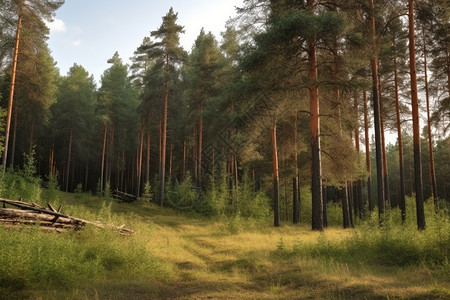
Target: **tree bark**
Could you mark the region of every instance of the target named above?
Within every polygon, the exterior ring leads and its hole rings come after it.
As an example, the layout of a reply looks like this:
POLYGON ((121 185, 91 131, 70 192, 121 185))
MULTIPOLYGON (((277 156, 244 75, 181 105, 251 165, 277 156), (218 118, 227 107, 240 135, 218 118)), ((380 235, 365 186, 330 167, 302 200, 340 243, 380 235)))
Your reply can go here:
POLYGON ((363 92, 364 112, 364 117, 365 139, 365 145, 366 165, 366 169, 368 173, 367 180, 367 189, 368 199, 369 211, 373 211, 374 209, 374 205, 372 195, 372 179, 371 172, 370 149, 370 145, 369 126, 368 113, 367 92, 365 91, 363 92))
MULTIPOLYGON (((320 125, 319 108, 318 85, 317 80, 318 74, 316 52, 316 42, 313 38, 308 41, 308 67, 309 89, 310 115, 310 138, 312 163, 311 170, 312 213, 312 229, 314 230, 323 231, 323 210, 322 187, 321 159, 320 144, 320 125)), ((310 9, 314 10, 316 5, 316 0, 308 0, 307 5, 310 9)))
POLYGON ((151 136, 150 129, 147 129, 147 138, 146 161, 146 179, 144 180, 147 182, 145 183, 150 182, 150 148, 151 136))
POLYGON ((12 170, 14 167, 15 154, 16 144, 17 124, 18 120, 17 115, 17 110, 15 110, 14 115, 14 120, 13 135, 11 156, 10 167, 12 170))
POLYGON ((71 129, 70 131, 69 140, 68 155, 67 160, 67 164, 65 182, 65 191, 68 192, 69 185, 70 169, 71 156, 72 144, 72 139, 73 135, 72 134, 73 130, 71 129))
POLYGON ((413 133, 414 155, 414 172, 416 196, 416 205, 417 225, 419 230, 424 230, 426 226, 425 223, 425 219, 423 197, 422 167, 421 160, 420 128, 418 95, 417 86, 415 47, 414 12, 414 0, 408 0, 409 16, 409 46, 411 86, 412 118, 413 116, 413 133))
POLYGON ((104 184, 104 178, 105 160, 106 149, 107 133, 107 124, 105 121, 104 132, 103 142, 102 153, 101 169, 100 186, 100 196, 103 196, 104 184))
POLYGON ((298 126, 298 113, 296 110, 292 118, 292 119, 294 126, 294 132, 293 130, 294 136, 294 141, 293 162, 295 170, 295 175, 293 179, 293 223, 296 224, 300 222, 300 206, 299 187, 299 183, 298 156, 298 148, 297 150, 298 142, 297 143, 298 136, 298 132, 297 134, 298 126))
POLYGON ((388 173, 387 156, 386 152, 385 135, 384 123, 384 119, 381 115, 380 118, 381 132, 382 148, 383 168, 383 175, 384 193, 385 205, 390 203, 392 207, 390 196, 389 180, 388 173))
POLYGON ((273 201, 274 209, 274 226, 276 227, 280 226, 280 222, 279 201, 279 179, 278 158, 277 147, 276 120, 273 122, 272 131, 272 151, 273 173, 273 181, 274 197, 273 201))
POLYGON ((395 98, 396 112, 397 132, 399 159, 400 190, 399 205, 401 211, 402 221, 403 224, 406 220, 406 212, 405 185, 404 164, 403 149, 402 132, 401 125, 400 104, 398 82, 398 78, 397 61, 395 56, 394 58, 394 80, 395 98))
MULTIPOLYGON (((364 215, 364 205, 362 189, 362 183, 360 178, 358 178, 356 182, 355 205, 356 210, 355 211, 355 215, 362 219, 364 215)), ((359 123, 360 119, 359 112, 359 103, 358 98, 355 94, 354 101, 354 108, 357 115, 357 124, 354 131, 355 133, 355 145, 356 151, 358 155, 358 161, 360 164, 360 133, 359 129, 360 129, 359 123)))
POLYGON ((374 112, 375 145, 376 153, 377 182, 378 211, 379 213, 380 224, 384 223, 383 222, 385 211, 385 198, 383 177, 383 173, 381 135, 381 128, 380 111, 381 113, 379 98, 378 69, 378 55, 375 26, 375 13, 373 0, 369 0, 369 23, 370 37, 372 45, 371 65, 372 81, 372 92, 374 112))
MULTIPOLYGON (((427 52, 426 43, 424 43, 424 77, 425 89, 427 112, 428 147, 429 155, 429 173, 431 184, 431 188, 434 206, 436 213, 439 209, 436 178, 435 171, 434 157, 433 148, 433 140, 431 128, 430 104, 429 93, 427 63, 427 52)), ((423 35, 425 30, 422 30, 423 35)))
MULTIPOLYGON (((19 15, 17 25, 15 43, 13 59, 12 71, 10 87, 7 115, 5 134, 5 143, 3 159, 3 173, 5 173, 6 169, 8 150, 9 138, 13 104, 15 88, 15 82, 17 70, 17 65, 19 49, 20 35, 22 16, 21 11, 19 11, 19 15)), ((21 10, 21 7, 18 9, 21 10)))
POLYGON ((143 154, 144 134, 144 127, 142 126, 140 133, 139 153, 138 160, 138 175, 136 187, 136 197, 139 197, 141 192, 141 184, 142 172, 143 158, 143 154))
POLYGON ((33 150, 33 146, 34 132, 35 125, 35 121, 33 118, 30 131, 29 149, 29 155, 31 155, 33 150))
POLYGON ((200 112, 199 121, 198 128, 199 126, 198 133, 198 153, 197 166, 198 170, 197 173, 197 186, 201 191, 202 183, 202 159, 203 139, 203 103, 200 103, 200 112))
MULTIPOLYGON (((166 158, 166 154, 167 132, 167 124, 168 104, 169 86, 169 82, 166 81, 164 85, 164 107, 163 112, 162 139, 161 162, 160 188, 160 199, 159 203, 161 207, 164 206, 165 186, 165 178, 166 158)), ((167 53, 165 60, 165 71, 168 72, 169 70, 169 56, 167 53)))

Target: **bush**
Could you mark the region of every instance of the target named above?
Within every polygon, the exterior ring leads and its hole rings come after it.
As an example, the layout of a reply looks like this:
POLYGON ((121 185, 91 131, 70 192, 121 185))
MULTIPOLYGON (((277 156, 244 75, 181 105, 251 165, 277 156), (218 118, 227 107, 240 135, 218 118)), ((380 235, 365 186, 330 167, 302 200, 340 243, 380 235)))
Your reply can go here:
POLYGON ((24 155, 25 162, 24 165, 24 169, 18 172, 13 171, 9 171, 3 176, 1 184, 1 197, 16 200, 21 199, 28 202, 34 202, 39 203, 41 198, 42 189, 41 188, 41 181, 39 177, 35 177, 36 171, 36 162, 33 156, 34 154, 34 150, 31 155, 24 155))
POLYGON ((179 182, 175 180, 174 182, 168 181, 167 183, 165 196, 168 201, 168 204, 174 208, 184 210, 192 210, 196 204, 199 197, 197 190, 194 186, 192 178, 189 172, 188 172, 183 180, 179 182))
POLYGON ((18 295, 18 292, 35 289, 49 290, 54 289, 69 289, 84 284, 105 278, 118 278, 125 277, 137 280, 145 276, 152 276, 160 279, 165 273, 161 263, 153 257, 145 247, 146 243, 133 236, 125 239, 116 232, 102 230, 95 228, 86 228, 79 232, 68 232, 62 235, 57 233, 45 233, 37 229, 19 231, 14 230, 0 230, 0 237, 3 245, 0 254, 0 295, 18 295))

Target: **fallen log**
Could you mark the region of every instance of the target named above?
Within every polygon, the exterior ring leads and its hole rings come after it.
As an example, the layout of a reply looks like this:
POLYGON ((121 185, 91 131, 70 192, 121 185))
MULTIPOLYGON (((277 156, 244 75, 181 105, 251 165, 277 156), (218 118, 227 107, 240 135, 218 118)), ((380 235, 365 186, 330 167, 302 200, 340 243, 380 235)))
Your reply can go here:
POLYGON ((29 224, 39 224, 44 227, 62 227, 66 226, 78 230, 82 228, 87 224, 102 228, 117 230, 121 235, 131 235, 133 231, 124 227, 124 225, 120 226, 116 226, 99 222, 94 222, 70 216, 59 212, 61 208, 60 206, 56 211, 49 203, 48 205, 49 209, 46 208, 34 203, 30 203, 8 199, 0 198, 0 203, 3 203, 3 207, 7 205, 15 206, 21 209, 0 208, 0 223, 29 224), (2 218, 1 216, 5 217, 7 218, 2 218))
POLYGON ((112 197, 122 201, 125 202, 132 202, 137 201, 138 198, 135 195, 123 192, 118 190, 114 190, 112 193, 112 197))

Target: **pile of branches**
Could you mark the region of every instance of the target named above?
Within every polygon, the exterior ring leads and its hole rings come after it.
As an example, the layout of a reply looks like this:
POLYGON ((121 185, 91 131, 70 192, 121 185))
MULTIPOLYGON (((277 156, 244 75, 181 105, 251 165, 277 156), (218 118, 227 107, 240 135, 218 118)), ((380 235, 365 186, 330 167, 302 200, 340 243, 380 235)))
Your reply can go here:
POLYGON ((119 231, 120 234, 125 235, 131 235, 133 231, 124 227, 124 225, 120 226, 109 225, 99 222, 90 221, 74 217, 60 213, 61 207, 55 209, 52 205, 48 204, 44 207, 37 204, 0 198, 0 203, 3 203, 3 207, 0 210, 0 224, 3 224, 3 227, 14 227, 24 225, 29 225, 40 226, 41 229, 46 230, 53 230, 58 232, 62 232, 69 229, 76 230, 80 230, 86 226, 87 224, 102 228, 107 228, 119 231), (8 208, 7 205, 15 207, 16 208, 8 208))

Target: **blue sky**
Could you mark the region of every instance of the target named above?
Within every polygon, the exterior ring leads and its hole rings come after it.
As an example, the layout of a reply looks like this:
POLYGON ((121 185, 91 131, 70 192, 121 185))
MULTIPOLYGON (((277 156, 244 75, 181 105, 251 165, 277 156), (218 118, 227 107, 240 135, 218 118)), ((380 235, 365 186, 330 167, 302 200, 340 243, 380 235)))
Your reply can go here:
POLYGON ((159 28, 162 22, 162 18, 172 6, 178 14, 178 24, 184 26, 185 32, 180 39, 181 45, 189 52, 202 27, 207 31, 211 31, 220 42, 220 33, 224 31, 226 22, 230 16, 235 16, 235 6, 242 6, 243 0, 170 0, 161 1, 153 0, 66 0, 64 5, 56 12, 55 21, 49 25, 51 31, 48 43, 61 74, 66 75, 70 67, 75 63, 81 65, 90 73, 94 75, 96 81, 99 85, 101 75, 109 66, 106 61, 117 51, 125 63, 129 63, 129 59, 140 44, 145 36, 149 36, 150 32, 159 28))

